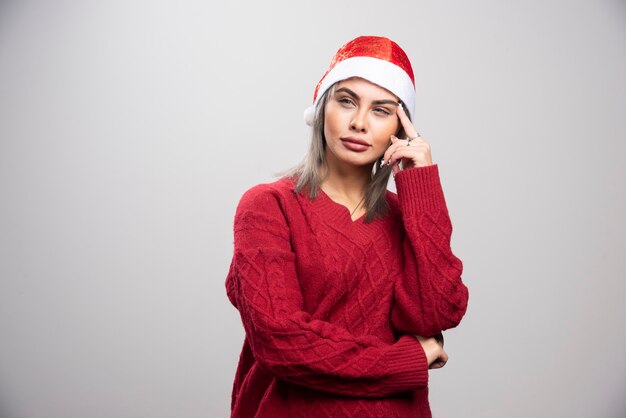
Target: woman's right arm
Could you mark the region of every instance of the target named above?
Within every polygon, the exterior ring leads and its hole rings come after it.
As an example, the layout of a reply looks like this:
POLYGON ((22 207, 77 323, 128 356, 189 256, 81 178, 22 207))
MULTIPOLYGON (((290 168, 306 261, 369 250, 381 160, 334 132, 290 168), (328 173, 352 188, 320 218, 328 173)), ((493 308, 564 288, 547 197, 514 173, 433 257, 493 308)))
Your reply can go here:
POLYGON ((226 283, 228 296, 240 313, 255 359, 281 379, 319 390, 353 396, 377 397, 426 387, 428 382, 428 358, 417 338, 407 335, 390 345, 373 336, 354 336, 345 329, 324 321, 314 319, 302 309, 303 302, 296 271, 295 256, 291 248, 289 227, 280 203, 280 196, 264 186, 257 186, 246 193, 241 199, 235 218, 234 255, 226 283))

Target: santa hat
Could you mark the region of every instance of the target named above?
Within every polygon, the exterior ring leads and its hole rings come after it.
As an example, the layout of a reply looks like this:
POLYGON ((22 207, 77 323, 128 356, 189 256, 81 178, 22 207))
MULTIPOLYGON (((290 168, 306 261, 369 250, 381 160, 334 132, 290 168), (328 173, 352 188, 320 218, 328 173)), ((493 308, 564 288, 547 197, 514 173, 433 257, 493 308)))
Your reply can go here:
POLYGON ((361 36, 350 41, 341 47, 332 59, 330 67, 316 86, 313 99, 313 104, 306 109, 304 113, 305 122, 309 125, 313 124, 316 108, 325 91, 335 83, 353 77, 359 77, 365 79, 386 89, 397 96, 402 101, 409 116, 412 120, 414 114, 415 100, 415 86, 413 70, 406 54, 396 43, 386 37, 368 36, 361 36))

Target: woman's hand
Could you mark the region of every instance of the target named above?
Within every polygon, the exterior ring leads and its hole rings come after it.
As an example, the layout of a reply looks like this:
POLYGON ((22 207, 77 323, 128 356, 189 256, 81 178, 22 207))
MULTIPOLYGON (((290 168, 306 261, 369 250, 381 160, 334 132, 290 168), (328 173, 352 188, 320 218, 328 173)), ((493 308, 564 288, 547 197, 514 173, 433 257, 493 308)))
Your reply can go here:
POLYGON ((443 336, 438 340, 439 334, 437 336, 428 338, 423 336, 415 335, 418 340, 422 346, 427 358, 429 369, 435 369, 444 367, 448 360, 448 356, 443 347, 443 336))
POLYGON ((432 165, 432 160, 430 146, 418 133, 400 104, 397 108, 397 113, 403 128, 404 132, 408 135, 408 139, 400 139, 394 136, 390 137, 392 143, 386 151, 383 157, 383 164, 391 165, 394 176, 400 169, 400 161, 403 169, 417 167, 422 167, 432 165))

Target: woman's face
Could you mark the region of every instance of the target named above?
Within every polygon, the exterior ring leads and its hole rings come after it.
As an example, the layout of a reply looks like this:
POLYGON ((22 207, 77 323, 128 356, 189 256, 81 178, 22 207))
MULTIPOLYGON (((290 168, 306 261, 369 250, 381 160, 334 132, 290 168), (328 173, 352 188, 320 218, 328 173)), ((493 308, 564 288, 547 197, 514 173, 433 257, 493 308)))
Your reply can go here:
POLYGON ((325 119, 324 130, 327 146, 327 159, 332 158, 353 165, 362 166, 372 164, 380 158, 388 146, 391 135, 397 134, 400 124, 396 111, 399 99, 386 89, 361 78, 352 78, 339 82, 335 87, 334 92, 328 99, 325 109, 325 119))

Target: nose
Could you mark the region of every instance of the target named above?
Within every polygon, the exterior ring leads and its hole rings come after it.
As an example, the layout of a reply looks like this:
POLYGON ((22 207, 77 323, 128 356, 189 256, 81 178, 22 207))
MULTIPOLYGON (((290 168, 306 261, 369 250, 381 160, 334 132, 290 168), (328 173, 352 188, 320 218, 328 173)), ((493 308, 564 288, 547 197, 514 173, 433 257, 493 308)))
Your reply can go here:
POLYGON ((367 132, 367 125, 366 114, 365 109, 357 109, 353 114, 352 119, 350 123, 350 129, 357 132, 363 133, 367 132))

